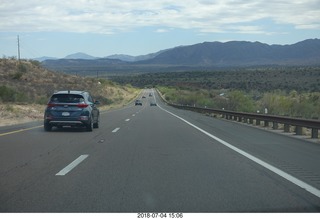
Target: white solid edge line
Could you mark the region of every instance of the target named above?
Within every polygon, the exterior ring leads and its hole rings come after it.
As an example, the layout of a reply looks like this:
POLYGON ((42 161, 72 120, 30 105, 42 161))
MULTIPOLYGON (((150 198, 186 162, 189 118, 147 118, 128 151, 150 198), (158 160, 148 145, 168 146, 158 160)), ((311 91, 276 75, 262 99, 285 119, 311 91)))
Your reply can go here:
POLYGON ((90 155, 82 155, 80 156, 75 160, 59 172, 55 175, 58 176, 63 176, 65 175, 73 169, 89 156, 90 155))
POLYGON ((304 182, 285 172, 263 161, 244 151, 238 148, 219 138, 209 133, 193 124, 182 118, 166 110, 159 106, 162 110, 181 120, 196 129, 208 136, 224 145, 229 148, 242 155, 260 165, 280 176, 298 186, 306 190, 312 194, 320 198, 320 190, 304 182))
POLYGON ((114 133, 118 131, 120 128, 115 128, 112 132, 114 133))

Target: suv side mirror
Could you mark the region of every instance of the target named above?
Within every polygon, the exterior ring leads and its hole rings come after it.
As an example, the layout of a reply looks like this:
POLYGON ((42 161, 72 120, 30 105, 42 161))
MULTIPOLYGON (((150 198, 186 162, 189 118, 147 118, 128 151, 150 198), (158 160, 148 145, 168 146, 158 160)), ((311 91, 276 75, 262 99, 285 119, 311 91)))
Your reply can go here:
POLYGON ((96 100, 95 100, 94 104, 100 104, 100 101, 96 100))

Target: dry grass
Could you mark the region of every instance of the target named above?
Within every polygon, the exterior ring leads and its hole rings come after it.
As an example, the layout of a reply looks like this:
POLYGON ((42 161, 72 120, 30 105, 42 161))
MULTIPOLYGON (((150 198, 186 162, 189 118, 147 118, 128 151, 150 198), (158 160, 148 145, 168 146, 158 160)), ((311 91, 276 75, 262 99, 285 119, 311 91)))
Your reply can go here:
POLYGON ((108 80, 93 78, 89 78, 61 73, 53 72, 43 68, 37 62, 23 61, 19 64, 13 59, 0 59, 0 87, 3 86, 12 90, 17 98, 13 101, 2 101, 0 92, 0 126, 42 119, 44 109, 49 97, 56 91, 61 90, 85 90, 90 92, 94 98, 101 101, 100 109, 103 110, 120 107, 126 104, 135 98, 139 94, 140 90, 129 86, 120 86, 108 80))
POLYGON ((39 120, 43 119, 43 114, 45 106, 44 105, 30 104, 31 105, 14 104, 10 103, 12 104, 0 104, 0 126, 4 126, 16 124, 33 121, 39 120))

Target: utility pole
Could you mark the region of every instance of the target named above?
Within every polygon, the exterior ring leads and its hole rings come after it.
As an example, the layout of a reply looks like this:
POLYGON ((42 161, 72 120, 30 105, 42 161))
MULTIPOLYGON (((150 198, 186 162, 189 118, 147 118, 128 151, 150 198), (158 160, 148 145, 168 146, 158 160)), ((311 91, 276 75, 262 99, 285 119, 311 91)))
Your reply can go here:
POLYGON ((18 48, 18 60, 20 64, 20 44, 19 35, 17 36, 18 48))

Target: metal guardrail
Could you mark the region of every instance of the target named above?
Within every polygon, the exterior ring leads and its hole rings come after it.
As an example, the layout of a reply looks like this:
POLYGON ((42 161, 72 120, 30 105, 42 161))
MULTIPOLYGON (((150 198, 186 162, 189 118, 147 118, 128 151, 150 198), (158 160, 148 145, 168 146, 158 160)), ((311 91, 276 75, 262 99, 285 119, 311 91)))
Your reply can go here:
POLYGON ((319 138, 320 120, 313 119, 309 119, 295 118, 284 116, 278 116, 265 114, 251 113, 247 113, 239 112, 224 110, 220 110, 208 108, 180 105, 166 101, 160 92, 157 90, 158 93, 165 103, 176 108, 193 111, 200 112, 198 113, 217 114, 222 116, 220 117, 227 119, 250 124, 261 125, 263 124, 265 127, 269 127, 270 123, 272 123, 272 129, 279 129, 279 124, 283 124, 284 132, 290 132, 290 127, 295 127, 295 135, 303 135, 303 128, 311 128, 311 138, 315 139, 319 138))

